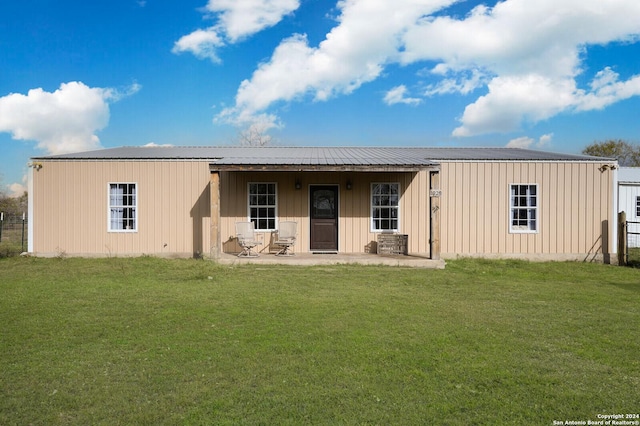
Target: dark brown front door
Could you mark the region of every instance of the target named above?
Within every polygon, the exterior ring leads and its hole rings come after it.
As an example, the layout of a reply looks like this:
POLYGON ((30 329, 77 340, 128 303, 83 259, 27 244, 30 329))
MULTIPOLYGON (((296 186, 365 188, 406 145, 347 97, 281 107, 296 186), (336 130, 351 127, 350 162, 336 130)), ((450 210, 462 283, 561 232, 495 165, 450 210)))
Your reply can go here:
POLYGON ((323 186, 310 186, 310 249, 313 251, 338 251, 338 186, 321 185, 323 186))

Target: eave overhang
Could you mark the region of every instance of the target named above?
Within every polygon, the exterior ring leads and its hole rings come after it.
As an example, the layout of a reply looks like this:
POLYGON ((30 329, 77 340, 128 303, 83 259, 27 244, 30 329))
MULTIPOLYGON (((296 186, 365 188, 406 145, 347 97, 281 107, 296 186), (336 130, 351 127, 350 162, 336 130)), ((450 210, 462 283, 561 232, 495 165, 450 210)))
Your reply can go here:
POLYGON ((210 171, 256 172, 398 172, 407 173, 439 169, 439 164, 434 163, 415 165, 385 165, 381 164, 363 165, 329 165, 309 164, 301 165, 247 164, 220 164, 215 162, 210 164, 210 171))

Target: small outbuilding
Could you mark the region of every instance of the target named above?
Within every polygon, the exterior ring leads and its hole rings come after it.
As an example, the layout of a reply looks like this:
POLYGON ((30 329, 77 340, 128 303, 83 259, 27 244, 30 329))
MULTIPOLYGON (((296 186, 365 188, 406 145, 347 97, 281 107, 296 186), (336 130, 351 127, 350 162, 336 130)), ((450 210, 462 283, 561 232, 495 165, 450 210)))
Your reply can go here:
POLYGON ((595 260, 608 262, 615 251, 616 207, 616 161, 612 159, 511 148, 329 147, 123 147, 96 151, 31 158, 29 251, 37 255, 124 256, 148 254, 152 255, 217 257, 239 251, 235 236, 235 222, 253 221, 265 255, 276 249, 273 243, 280 221, 294 221, 298 224, 297 253, 375 253, 388 235, 398 235, 404 253, 436 259, 460 256, 504 257, 547 260, 595 260))
POLYGON ((620 167, 618 174, 618 212, 625 212, 627 221, 629 221, 628 231, 632 233, 627 236, 627 243, 628 247, 636 248, 640 246, 640 168, 636 167, 620 167))

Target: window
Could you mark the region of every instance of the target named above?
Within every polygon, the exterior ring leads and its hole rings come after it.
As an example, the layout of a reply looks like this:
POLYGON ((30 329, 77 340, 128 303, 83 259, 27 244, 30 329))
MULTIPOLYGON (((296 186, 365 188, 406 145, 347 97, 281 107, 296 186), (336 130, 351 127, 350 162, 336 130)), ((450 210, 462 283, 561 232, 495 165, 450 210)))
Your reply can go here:
POLYGON ((109 222, 108 227, 109 231, 120 232, 137 231, 137 192, 135 183, 109 183, 109 222))
POLYGON ((399 183, 372 183, 371 188, 371 207, 372 231, 399 231, 398 213, 399 205, 399 183))
POLYGON ((256 230, 266 230, 268 231, 276 229, 276 205, 277 201, 276 190, 276 183, 249 183, 249 220, 253 222, 256 230))
POLYGON ((640 217, 640 196, 637 196, 636 199, 636 216, 639 217, 640 217))
POLYGON ((538 231, 537 214, 538 203, 537 200, 537 185, 533 184, 512 184, 510 188, 510 231, 516 233, 534 233, 538 231))

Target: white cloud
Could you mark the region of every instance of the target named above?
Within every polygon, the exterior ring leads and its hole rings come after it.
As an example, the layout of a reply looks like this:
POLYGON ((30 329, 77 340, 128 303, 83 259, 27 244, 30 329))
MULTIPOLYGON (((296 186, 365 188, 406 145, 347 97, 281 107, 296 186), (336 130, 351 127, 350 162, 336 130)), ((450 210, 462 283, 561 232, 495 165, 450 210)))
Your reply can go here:
POLYGON ((7 187, 9 191, 9 197, 11 197, 16 198, 21 196, 27 191, 27 187, 25 184, 19 183, 14 183, 7 185, 7 187))
MULTIPOLYGON (((460 94, 468 96, 482 88, 487 90, 466 107, 453 134, 459 136, 517 130, 523 123, 544 120, 562 112, 574 112, 605 107, 626 98, 640 94, 640 74, 623 80, 606 67, 587 88, 579 88, 575 78, 583 73, 583 62, 589 46, 621 41, 636 42, 640 39, 640 3, 636 0, 507 0, 499 2, 493 7, 477 6, 465 17, 459 19, 440 13, 457 0, 340 0, 337 4, 339 14, 336 25, 318 46, 310 46, 305 35, 295 35, 282 41, 267 62, 260 64, 251 77, 243 82, 238 89, 234 105, 218 116, 219 120, 268 114, 277 121, 267 110, 280 102, 290 102, 309 96, 318 102, 349 93, 366 83, 379 78, 390 64, 430 64, 429 79, 440 79, 435 83, 426 84, 425 96, 460 94)), ((220 4, 221 10, 231 10, 228 0, 220 4)), ((246 33, 237 30, 235 38, 246 33)), ((233 28, 226 20, 226 28, 233 28)))
POLYGON ((526 137, 521 137, 510 140, 506 145, 507 148, 522 148, 526 149, 531 147, 535 142, 535 140, 529 137, 524 136, 526 137))
POLYGON ((624 82, 619 81, 619 75, 608 67, 597 73, 590 85, 591 91, 587 93, 582 92, 578 92, 576 103, 576 110, 582 111, 598 109, 602 109, 618 101, 640 95, 640 75, 637 75, 624 82))
POLYGON ((550 133, 548 134, 543 135, 539 138, 538 145, 540 147, 546 146, 550 144, 553 137, 553 133, 550 133))
POLYGON ((342 0, 337 3, 342 14, 337 18, 339 23, 316 48, 309 46, 306 35, 296 35, 284 40, 275 50, 269 61, 261 64, 250 79, 242 82, 237 92, 235 106, 224 110, 218 117, 233 121, 233 117, 256 115, 278 101, 291 101, 310 94, 316 101, 324 101, 338 95, 351 93, 362 85, 378 78, 386 65, 397 60, 402 34, 422 16, 436 11, 456 0, 435 0, 419 2, 412 0, 342 0))
POLYGON ((513 139, 506 144, 506 147, 511 148, 521 148, 525 149, 534 148, 541 148, 549 144, 552 140, 553 134, 545 134, 540 137, 537 141, 530 137, 521 137, 513 139))
MULTIPOLYGON (((8 184, 3 185, 0 188, 0 195, 15 198, 22 196, 27 190, 27 185, 28 177, 25 173, 22 178, 22 182, 20 183, 16 182, 8 184)), ((0 181, 2 176, 0 174, 0 181)))
POLYGON ((522 121, 534 123, 549 118, 574 104, 575 81, 569 78, 561 79, 553 79, 535 74, 518 76, 496 77, 488 85, 489 93, 479 98, 465 108, 461 121, 464 124, 453 131, 453 136, 469 136, 477 134, 514 130, 518 128, 522 121))
POLYGON ((0 98, 0 132, 10 132, 13 139, 36 141, 39 148, 50 154, 58 154, 90 150, 100 148, 100 142, 96 133, 108 124, 110 114, 109 103, 117 101, 140 90, 140 85, 134 84, 123 92, 108 88, 91 88, 80 82, 62 83, 56 92, 47 92, 40 88, 30 90, 27 94, 10 94, 0 98))
POLYGON ((440 66, 455 70, 462 70, 477 67, 490 70, 498 74, 511 74, 534 73, 558 76, 572 75, 579 71, 580 55, 587 44, 605 44, 611 41, 633 39, 640 32, 640 21, 636 18, 640 12, 640 3, 633 0, 612 0, 604 2, 600 0, 538 0, 534 2, 527 0, 508 0, 498 3, 492 8, 478 6, 466 17, 460 20, 445 16, 423 20, 408 29, 405 39, 406 43, 403 61, 409 63, 421 60, 435 60, 440 66))
POLYGON ((435 61, 439 64, 433 68, 434 74, 457 75, 472 69, 482 69, 487 78, 489 92, 467 106, 461 119, 461 126, 453 131, 455 136, 467 136, 481 133, 513 131, 524 121, 535 122, 546 119, 561 112, 593 108, 599 103, 607 105, 637 93, 637 77, 615 84, 608 80, 602 81, 606 88, 602 91, 594 87, 587 94, 576 87, 575 77, 582 73, 581 64, 586 46, 622 40, 636 40, 640 34, 640 3, 633 0, 613 0, 605 2, 598 0, 541 0, 533 2, 525 0, 506 0, 491 8, 480 6, 462 20, 445 17, 424 20, 408 30, 402 62, 435 61))
POLYGON ((266 28, 272 27, 281 21, 283 17, 298 9, 300 5, 299 0, 209 0, 206 9, 208 12, 219 14, 219 22, 218 26, 228 39, 232 43, 259 32, 266 28))
POLYGON ((264 134, 265 133, 273 129, 278 129, 284 127, 277 116, 273 114, 261 113, 245 110, 241 110, 237 108, 226 108, 214 118, 214 122, 230 124, 240 128, 244 128, 248 131, 254 128, 260 128, 264 134))
POLYGON ((391 89, 391 90, 387 92, 384 98, 384 102, 388 105, 401 104, 416 105, 422 103, 421 99, 417 98, 406 97, 407 89, 405 85, 401 85, 391 89))
POLYGON ((220 59, 217 54, 217 48, 224 46, 224 42, 219 36, 215 28, 210 28, 205 30, 200 29, 182 37, 176 42, 172 50, 173 53, 191 52, 197 57, 201 59, 208 58, 215 62, 220 62, 220 59))
POLYGON ((458 93, 466 95, 487 84, 487 78, 484 73, 477 69, 470 70, 470 75, 465 75, 464 73, 460 73, 453 78, 446 78, 442 80, 437 84, 433 85, 429 85, 425 93, 426 96, 440 95, 458 93))
POLYGON ((145 147, 172 147, 175 145, 169 144, 158 144, 154 142, 150 142, 142 146, 145 147))
POLYGON ((621 100, 640 95, 640 75, 634 76, 625 81, 619 81, 619 75, 608 68, 597 73, 590 85, 589 91, 577 88, 575 79, 571 77, 557 78, 535 74, 506 77, 495 77, 488 85, 489 93, 480 97, 473 103, 466 107, 461 119, 462 125, 453 131, 453 136, 469 136, 483 133, 512 131, 519 128, 522 122, 535 123, 549 118, 563 111, 577 112, 602 109, 621 100))
POLYGON ((265 29, 273 26, 280 22, 282 18, 299 8, 299 0, 209 0, 203 11, 218 21, 215 25, 205 29, 198 29, 189 34, 182 37, 175 43, 172 52, 177 53, 190 52, 200 59, 208 58, 215 62, 221 62, 217 51, 228 43, 233 44, 265 29))

